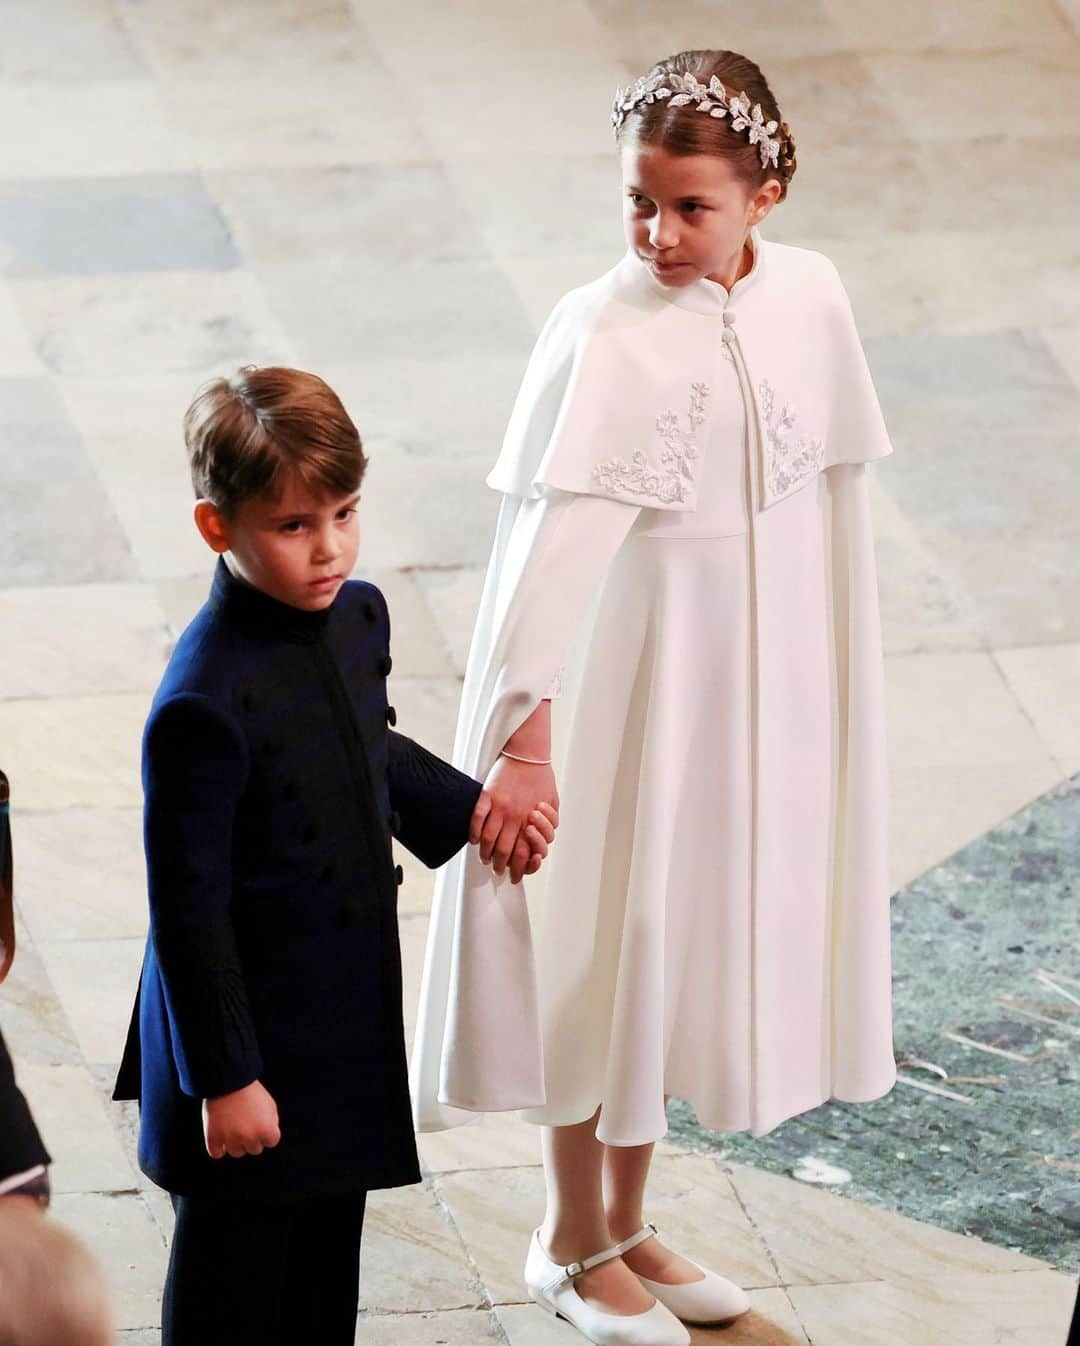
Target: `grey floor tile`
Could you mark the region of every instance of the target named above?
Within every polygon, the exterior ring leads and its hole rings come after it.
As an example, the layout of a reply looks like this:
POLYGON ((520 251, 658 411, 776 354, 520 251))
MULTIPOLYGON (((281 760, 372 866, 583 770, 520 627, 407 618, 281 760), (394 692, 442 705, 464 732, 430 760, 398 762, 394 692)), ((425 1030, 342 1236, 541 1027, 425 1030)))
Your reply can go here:
POLYGON ((135 570, 128 542, 51 382, 41 379, 0 379, 0 442, 3 446, 3 496, 4 526, 0 531, 0 585, 34 585, 128 579, 135 570))
POLYGON ((210 174, 207 183, 229 219, 246 257, 258 263, 285 264, 373 263, 387 268, 419 257, 428 261, 484 261, 487 256, 480 225, 470 201, 439 163, 406 161, 401 163, 280 168, 276 170, 210 174))
POLYGON ((198 176, 185 176, 87 180, 83 181, 6 183, 0 186, 0 269, 12 276, 53 275, 96 275, 130 272, 230 269, 240 264, 225 221, 198 176))
POLYGON ((23 5, 14 0, 5 0, 0 6, 0 18, 4 31, 4 41, 0 48, 0 81, 47 81, 54 84, 133 79, 143 74, 143 65, 109 0, 52 0, 42 5, 23 5))

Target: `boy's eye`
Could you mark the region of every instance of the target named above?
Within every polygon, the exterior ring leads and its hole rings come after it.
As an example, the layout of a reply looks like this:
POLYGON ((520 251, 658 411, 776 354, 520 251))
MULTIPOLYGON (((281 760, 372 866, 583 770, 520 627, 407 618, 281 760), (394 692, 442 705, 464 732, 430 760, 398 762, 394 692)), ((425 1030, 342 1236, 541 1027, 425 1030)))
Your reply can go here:
POLYGON ((337 517, 340 521, 345 521, 352 515, 356 513, 356 506, 349 506, 339 510, 337 517))
POLYGON ((279 531, 286 533, 295 533, 299 532, 302 526, 301 521, 297 520, 291 520, 280 525, 279 531))

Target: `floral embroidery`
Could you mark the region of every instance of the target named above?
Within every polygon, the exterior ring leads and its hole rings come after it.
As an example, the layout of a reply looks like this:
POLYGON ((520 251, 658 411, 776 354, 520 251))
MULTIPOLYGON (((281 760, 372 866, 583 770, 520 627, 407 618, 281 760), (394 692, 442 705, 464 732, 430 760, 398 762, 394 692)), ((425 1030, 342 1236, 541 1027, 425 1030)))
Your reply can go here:
POLYGON ((777 413, 775 399, 775 391, 769 381, 763 381, 759 386, 762 413, 765 423, 765 433, 770 451, 766 455, 766 474, 770 492, 775 498, 785 494, 793 487, 807 480, 821 469, 824 459, 824 446, 820 439, 803 436, 795 439, 794 428, 797 416, 792 404, 785 404, 777 413))
POLYGON ((665 446, 660 455, 661 468, 656 467, 639 449, 629 464, 622 458, 613 458, 597 465, 592 473, 602 490, 611 495, 631 494, 652 497, 666 504, 685 501, 687 486, 693 482, 694 463, 699 454, 693 437, 705 419, 705 406, 710 390, 703 382, 692 383, 688 416, 689 430, 682 429, 677 414, 669 410, 657 417, 656 429, 665 446))

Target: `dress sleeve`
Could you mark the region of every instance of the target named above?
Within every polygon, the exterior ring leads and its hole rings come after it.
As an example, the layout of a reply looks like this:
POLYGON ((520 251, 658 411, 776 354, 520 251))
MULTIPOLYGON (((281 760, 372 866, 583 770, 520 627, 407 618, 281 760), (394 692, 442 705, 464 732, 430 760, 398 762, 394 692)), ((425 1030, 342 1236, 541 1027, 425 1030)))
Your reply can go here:
POLYGON ((246 1086, 261 1076, 262 1067, 230 914, 233 826, 236 807, 247 777, 247 746, 236 724, 205 696, 183 693, 163 702, 151 715, 144 739, 145 839, 152 939, 162 978, 174 1054, 182 1091, 197 1098, 216 1097, 246 1086))

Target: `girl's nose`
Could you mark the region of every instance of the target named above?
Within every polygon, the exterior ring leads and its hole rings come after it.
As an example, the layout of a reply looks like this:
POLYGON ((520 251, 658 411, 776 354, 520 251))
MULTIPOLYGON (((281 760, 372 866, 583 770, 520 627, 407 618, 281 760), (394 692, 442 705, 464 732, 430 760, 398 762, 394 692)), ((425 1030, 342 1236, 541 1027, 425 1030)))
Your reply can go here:
POLYGON ((677 221, 670 215, 663 212, 657 212, 650 224, 649 237, 650 245, 657 250, 662 250, 674 247, 678 240, 677 221))

